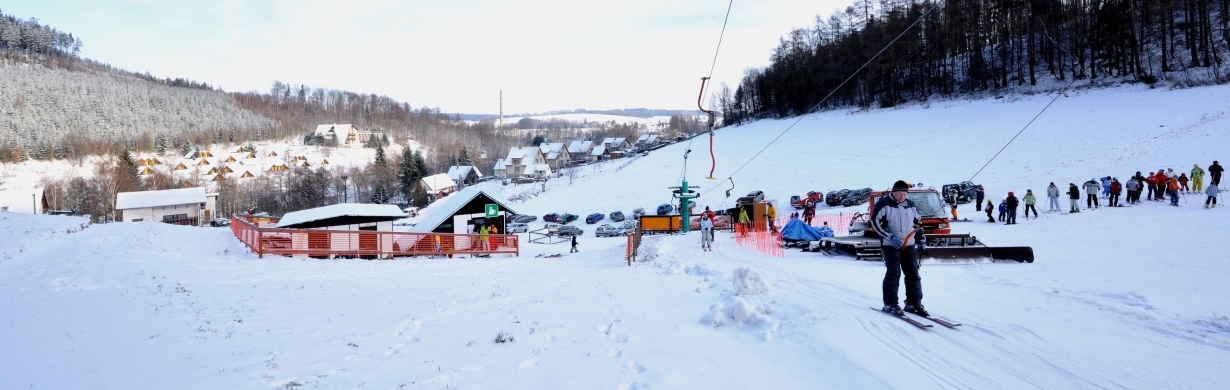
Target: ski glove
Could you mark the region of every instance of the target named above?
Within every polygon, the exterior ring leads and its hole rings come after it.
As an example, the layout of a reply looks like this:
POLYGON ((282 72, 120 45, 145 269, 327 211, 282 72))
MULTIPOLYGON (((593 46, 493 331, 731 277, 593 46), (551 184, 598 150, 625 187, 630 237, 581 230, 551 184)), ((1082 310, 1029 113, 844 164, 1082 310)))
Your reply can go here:
POLYGON ((903 244, 900 238, 895 235, 892 235, 887 238, 887 241, 888 245, 894 248, 900 249, 903 245, 903 244))

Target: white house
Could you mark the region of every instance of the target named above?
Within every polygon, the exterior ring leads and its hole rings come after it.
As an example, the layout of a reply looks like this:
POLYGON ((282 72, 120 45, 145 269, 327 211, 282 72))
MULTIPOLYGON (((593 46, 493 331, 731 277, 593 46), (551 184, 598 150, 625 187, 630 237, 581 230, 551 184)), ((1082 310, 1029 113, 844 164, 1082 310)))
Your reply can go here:
POLYGON ((655 134, 644 134, 639 137, 636 142, 634 146, 638 149, 644 149, 652 147, 657 145, 660 141, 659 136, 655 134))
POLYGON ((41 214, 45 212, 48 204, 43 189, 14 190, 8 190, 0 191, 0 212, 4 212, 30 214, 41 214))
POLYGON ((198 225, 206 223, 214 218, 217 194, 207 194, 205 187, 193 187, 191 188, 151 191, 125 192, 117 194, 116 205, 116 210, 122 213, 122 221, 132 222, 153 221, 189 225, 198 225))
POLYGON ((605 138, 602 142, 602 146, 606 146, 606 153, 619 152, 629 152, 632 150, 632 146, 626 138, 618 137, 620 138, 605 138))
POLYGON ((567 166, 571 165, 571 155, 565 144, 561 143, 543 143, 538 147, 543 154, 545 163, 557 170, 567 166))
POLYGON ((392 221, 407 217, 407 214, 395 205, 381 204, 369 204, 343 203, 287 213, 277 222, 277 228, 356 231, 392 231, 392 221))
POLYGON ((505 174, 509 177, 516 177, 526 175, 527 167, 531 167, 534 169, 529 169, 530 174, 535 174, 542 171, 541 167, 536 165, 546 165, 546 159, 539 147, 511 147, 508 156, 504 159, 503 164, 505 168, 505 174))
POLYGON ((456 183, 450 178, 448 174, 435 174, 421 179, 420 183, 426 193, 435 198, 443 197, 456 190, 456 183))
POLYGON ((454 165, 449 168, 447 176, 456 183, 464 185, 472 185, 477 183, 478 179, 483 176, 476 166, 458 166, 454 165))
POLYGON ((591 151, 589 155, 592 161, 596 162, 604 160, 609 159, 609 157, 606 152, 606 146, 600 145, 594 147, 591 151))
POLYGON ((572 159, 577 162, 589 159, 589 155, 594 147, 594 143, 589 140, 577 140, 570 143, 567 149, 572 159))
POLYGON ((326 139, 337 139, 338 146, 354 148, 363 148, 373 134, 373 132, 366 130, 361 130, 356 126, 352 124, 321 124, 315 129, 315 134, 326 139))

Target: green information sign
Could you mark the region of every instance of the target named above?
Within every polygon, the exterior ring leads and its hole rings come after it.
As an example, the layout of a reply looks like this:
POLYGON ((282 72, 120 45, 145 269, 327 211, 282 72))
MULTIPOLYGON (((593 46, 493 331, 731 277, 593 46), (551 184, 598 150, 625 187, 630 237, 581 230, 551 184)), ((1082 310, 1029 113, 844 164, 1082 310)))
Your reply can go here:
POLYGON ((498 216, 498 204, 485 204, 485 217, 490 218, 494 218, 498 216))

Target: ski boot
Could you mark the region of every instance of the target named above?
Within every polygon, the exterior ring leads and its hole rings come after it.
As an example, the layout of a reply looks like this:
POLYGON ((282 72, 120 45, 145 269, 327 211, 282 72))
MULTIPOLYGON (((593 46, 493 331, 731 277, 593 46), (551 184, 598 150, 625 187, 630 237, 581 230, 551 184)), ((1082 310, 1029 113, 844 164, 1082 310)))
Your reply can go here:
POLYGON ((885 305, 880 309, 884 312, 897 315, 903 315, 903 311, 899 305, 895 304, 885 305))
POLYGON ((907 304, 904 309, 904 311, 910 313, 924 317, 929 317, 929 313, 925 310, 922 304, 907 304))

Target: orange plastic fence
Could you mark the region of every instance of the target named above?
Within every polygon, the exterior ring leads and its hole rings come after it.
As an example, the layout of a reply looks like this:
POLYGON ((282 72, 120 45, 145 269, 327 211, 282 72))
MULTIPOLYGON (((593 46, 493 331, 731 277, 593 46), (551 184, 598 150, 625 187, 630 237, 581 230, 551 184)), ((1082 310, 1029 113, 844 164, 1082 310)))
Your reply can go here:
MULTIPOLYGON (((828 221, 828 226, 833 230, 834 234, 839 236, 848 234, 848 229, 852 220, 853 220, 858 213, 854 212, 842 212, 844 213, 828 214, 816 214, 811 222, 811 226, 819 227, 825 224, 823 223, 828 221)), ((783 221, 779 221, 779 223, 783 223, 783 221)))
POLYGON ((775 229, 770 230, 768 226, 763 222, 759 221, 753 224, 735 224, 735 233, 736 243, 762 252, 777 257, 783 257, 784 253, 781 241, 780 229, 781 225, 785 220, 780 221, 776 221, 775 229))
POLYGON ((343 231, 271 228, 258 226, 267 223, 259 219, 242 216, 232 216, 231 228, 234 235, 262 259, 267 254, 291 256, 307 256, 323 258, 346 257, 381 258, 404 256, 519 254, 519 237, 515 235, 494 235, 396 232, 374 231, 343 231))

